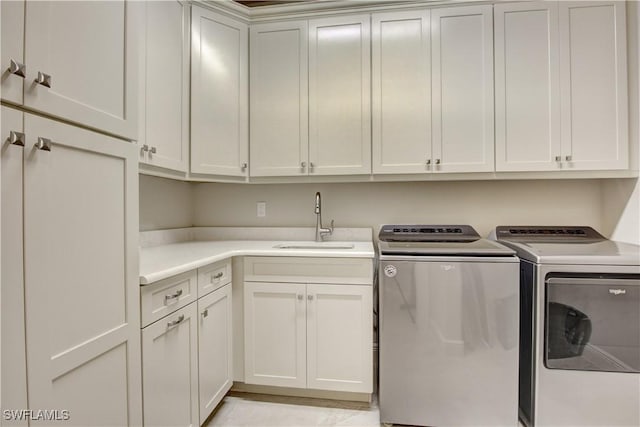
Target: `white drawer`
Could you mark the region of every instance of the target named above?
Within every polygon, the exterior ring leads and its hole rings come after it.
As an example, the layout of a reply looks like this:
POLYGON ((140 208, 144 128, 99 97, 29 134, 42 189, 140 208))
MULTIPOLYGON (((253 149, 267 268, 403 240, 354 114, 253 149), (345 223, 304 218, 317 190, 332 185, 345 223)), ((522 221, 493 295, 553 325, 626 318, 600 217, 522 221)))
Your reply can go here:
POLYGON ((196 300, 197 296, 197 278, 196 269, 188 272, 178 275, 141 287, 141 316, 142 328, 196 300))
POLYGON ((373 277, 373 260, 366 258, 322 258, 300 257, 244 257, 244 281, 273 282, 312 283, 347 284, 355 284, 372 285, 373 277))
POLYGON ((222 286, 231 282, 232 278, 231 259, 220 261, 198 269, 198 297, 203 296, 217 289, 222 286))

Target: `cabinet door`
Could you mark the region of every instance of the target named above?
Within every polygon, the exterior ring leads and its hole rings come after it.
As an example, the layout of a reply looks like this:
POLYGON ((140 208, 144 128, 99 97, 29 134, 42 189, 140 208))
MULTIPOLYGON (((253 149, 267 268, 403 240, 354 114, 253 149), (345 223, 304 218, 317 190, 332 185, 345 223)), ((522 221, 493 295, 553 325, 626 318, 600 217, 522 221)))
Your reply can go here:
POLYGON ((137 155, 135 145, 61 123, 25 113, 25 132, 27 136, 24 163, 24 257, 28 385, 30 408, 62 408, 69 409, 73 425, 139 425, 142 421, 140 341, 140 315, 138 261, 138 216, 137 155), (51 139, 50 151, 36 148, 38 136, 51 139))
POLYGON ((431 151, 431 109, 430 40, 430 10, 382 13, 372 15, 372 110, 373 124, 372 129, 373 173, 422 173, 430 171, 431 151))
MULTIPOLYGON (((1 200, 0 204, 1 230, 1 281, 0 298, 2 302, 0 313, 1 319, 1 381, 2 409, 27 409, 27 384, 25 342, 23 247, 23 156, 24 148, 18 140, 18 133, 23 133, 23 112, 1 106, 0 134, 2 138, 1 163, 1 200)), ((3 418, 2 426, 27 426, 27 421, 10 421, 3 418)), ((8 2, 1 2, 3 7, 8 2)))
POLYGON ((495 40, 496 160, 496 171, 526 171, 557 170, 561 164, 554 159, 561 155, 560 142, 560 102, 558 40, 558 4, 554 2, 499 3, 494 6, 495 40))
POLYGON ((245 383, 302 388, 306 388, 306 317, 305 284, 287 283, 245 282, 244 293, 245 362, 245 383))
POLYGON ((27 67, 27 75, 24 88, 24 102, 26 106, 48 114, 131 139, 137 139, 137 31, 140 2, 114 1, 93 2, 59 1, 27 1, 25 16, 25 63, 27 67), (49 87, 35 83, 39 72, 51 76, 49 87))
POLYGON ((23 84, 25 76, 26 68, 21 70, 11 70, 12 60, 16 67, 21 65, 24 66, 24 18, 25 0, 17 1, 4 1, 0 2, 0 17, 1 21, 0 26, 1 34, 0 41, 1 47, 0 68, 2 72, 0 83, 0 95, 2 100, 16 104, 22 104, 23 100, 23 84))
POLYGON ((198 340, 199 392, 200 424, 204 422, 230 389, 233 384, 232 329, 232 288, 229 284, 198 300, 198 313, 199 323, 198 340))
POLYGON ((197 304, 193 303, 150 325, 142 330, 143 387, 144 391, 144 426, 187 426, 196 427, 200 425, 198 414, 198 366, 197 361, 198 343, 197 304))
POLYGON ((370 15, 364 15, 309 20, 309 174, 314 175, 336 175, 369 174, 371 170, 370 90, 370 15))
POLYGON ((190 11, 189 6, 180 1, 150 1, 142 4, 146 10, 143 31, 143 48, 140 56, 141 62, 141 69, 140 101, 141 110, 138 142, 141 148, 145 145, 149 148, 140 150, 140 162, 186 173, 188 164, 189 120, 189 27, 190 11))
POLYGON ((432 39, 432 75, 433 144, 434 172, 471 172, 494 171, 493 39, 492 5, 476 6, 435 9, 431 10, 432 39))
POLYGON ((627 79, 625 2, 610 1, 606 2, 586 1, 582 2, 559 2, 560 50, 562 137, 562 159, 567 169, 577 170, 624 169, 628 168, 627 79))
POLYGON ((372 286, 331 285, 323 284, 307 284, 307 388, 368 393, 373 391, 372 338, 373 329, 372 316, 372 286))
POLYGON ((252 25, 250 37, 251 54, 250 61, 250 153, 251 159, 250 164, 251 176, 298 176, 307 174, 308 150, 308 59, 307 48, 308 38, 306 21, 298 22, 287 22, 252 25))
POLYGON ((191 108, 191 173, 235 176, 247 176, 248 146, 248 25, 194 5, 192 9, 191 108))

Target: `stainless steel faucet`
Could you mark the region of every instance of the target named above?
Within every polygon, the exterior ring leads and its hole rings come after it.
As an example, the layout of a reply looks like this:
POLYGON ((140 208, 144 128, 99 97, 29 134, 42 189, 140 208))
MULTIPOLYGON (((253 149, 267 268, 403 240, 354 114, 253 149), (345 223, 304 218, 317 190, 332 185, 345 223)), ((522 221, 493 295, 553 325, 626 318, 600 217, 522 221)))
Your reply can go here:
POLYGON ((334 220, 332 220, 330 228, 322 228, 321 209, 321 195, 318 191, 315 196, 315 213, 317 218, 315 236, 315 241, 319 242, 323 241, 325 235, 331 235, 333 231, 334 227, 334 220))

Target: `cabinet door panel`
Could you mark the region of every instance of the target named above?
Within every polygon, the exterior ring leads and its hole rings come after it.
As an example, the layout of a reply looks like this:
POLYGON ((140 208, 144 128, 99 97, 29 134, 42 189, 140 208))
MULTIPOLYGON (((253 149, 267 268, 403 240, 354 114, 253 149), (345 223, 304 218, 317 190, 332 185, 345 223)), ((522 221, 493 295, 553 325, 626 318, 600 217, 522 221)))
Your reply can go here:
POLYGON ((27 136, 24 162, 24 252, 27 352, 29 402, 30 408, 65 408, 71 411, 73 425, 92 425, 98 421, 103 425, 140 424, 141 418, 138 253, 137 237, 138 215, 137 163, 135 145, 25 113, 25 132, 27 136), (39 150, 34 147, 38 136, 51 138, 51 151, 39 150))
POLYGON ((142 330, 143 352, 144 422, 145 426, 199 426, 198 407, 198 366, 197 361, 198 341, 197 307, 195 302, 150 325, 142 330))
POLYGON ((330 390, 371 393, 373 372, 372 357, 372 286, 325 285, 307 284, 307 341, 308 349, 307 384, 308 388, 330 390))
POLYGON ((25 0, 19 1, 4 1, 0 2, 1 34, 0 40, 1 46, 0 68, 2 71, 0 83, 0 94, 3 101, 7 101, 16 104, 22 104, 23 100, 23 87, 24 77, 12 74, 9 71, 11 60, 24 65, 24 16, 25 0))
MULTIPOLYGON (((1 127, 2 143, 0 171, 1 197, 0 207, 1 227, 1 281, 0 298, 2 302, 0 313, 1 319, 1 380, 2 410, 27 408, 27 387, 26 357, 24 341, 25 331, 24 300, 23 243, 23 146, 11 144, 8 137, 11 131, 23 133, 23 112, 2 106, 0 123, 1 127)), ((11 421, 3 419, 2 426, 27 426, 27 421, 11 421)), ((3 8, 6 2, 2 2, 3 8)))
POLYGON ((565 167, 569 169, 626 169, 628 165, 627 83, 625 2, 588 2, 559 2, 560 23, 561 92, 563 132, 562 136, 563 160, 571 156, 565 167))
POLYGON ((143 76, 140 93, 141 99, 141 112, 139 145, 146 144, 150 147, 154 147, 156 152, 140 151, 143 163, 183 172, 187 171, 189 132, 189 29, 190 9, 182 1, 151 1, 143 3, 146 10, 143 40, 144 48, 140 57, 142 63, 141 72, 143 76))
POLYGON ((247 169, 242 166, 248 162, 248 30, 247 25, 204 9, 193 6, 192 11, 191 115, 191 172, 206 174, 236 176, 247 176, 247 169))
POLYGON ((430 45, 430 11, 420 11, 373 14, 372 21, 372 101, 373 125, 372 141, 373 149, 373 173, 421 173, 431 171, 427 161, 431 159, 431 104, 430 45))
POLYGON ((198 309, 199 329, 198 333, 199 351, 199 391, 200 423, 202 424, 220 402, 233 384, 232 329, 232 292, 231 283, 198 300, 198 309))
POLYGON ((250 109, 251 176, 298 176, 307 174, 308 150, 308 85, 307 22, 303 22, 258 24, 251 26, 250 109))
POLYGON ((523 3, 499 4, 494 6, 495 27, 496 135, 496 171, 507 171, 557 170, 560 164, 554 158, 560 155, 560 119, 558 33, 558 5, 554 2, 528 2, 523 3))
POLYGON ((137 138, 137 81, 136 28, 140 18, 140 3, 120 1, 85 2, 65 1, 27 1, 25 21, 25 62, 28 66, 24 90, 25 105, 48 114, 131 139, 137 138), (51 88, 34 83, 39 71, 51 76, 51 88))
POLYGON ((431 11, 432 39, 432 61, 433 91, 432 103, 433 119, 433 155, 436 164, 434 172, 477 172, 494 171, 493 57, 493 46, 492 5, 435 9, 431 11))
POLYGON ((302 388, 306 387, 306 325, 305 284, 253 282, 245 282, 244 294, 245 332, 245 383, 302 388))
POLYGON ((370 20, 369 15, 319 19, 309 21, 309 147, 310 175, 318 175, 370 174, 371 170, 370 90, 370 20))

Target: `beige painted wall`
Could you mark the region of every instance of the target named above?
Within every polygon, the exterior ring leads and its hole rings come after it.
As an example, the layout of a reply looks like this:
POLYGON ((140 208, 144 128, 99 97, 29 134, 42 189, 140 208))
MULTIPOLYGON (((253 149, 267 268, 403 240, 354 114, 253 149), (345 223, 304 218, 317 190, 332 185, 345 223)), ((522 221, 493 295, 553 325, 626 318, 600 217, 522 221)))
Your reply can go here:
POLYGON ((139 175, 140 223, 140 231, 187 227, 193 226, 193 184, 184 182, 144 175, 139 175))
POLYGON ((496 181, 326 184, 278 184, 268 185, 216 184, 204 183, 194 184, 194 226, 315 226, 315 216, 313 209, 315 191, 321 191, 323 199, 323 220, 326 226, 333 218, 337 227, 372 227, 376 234, 380 225, 387 223, 467 223, 472 225, 484 236, 496 225, 550 224, 589 225, 602 229, 601 190, 602 183, 598 180, 540 180, 536 181, 496 181), (267 216, 259 219, 256 214, 256 204, 259 200, 267 202, 267 216))

